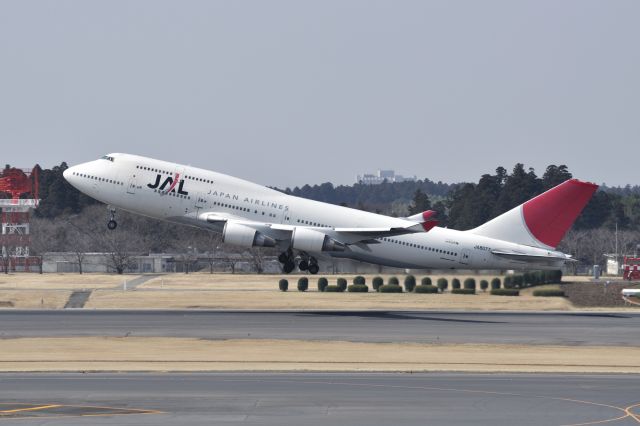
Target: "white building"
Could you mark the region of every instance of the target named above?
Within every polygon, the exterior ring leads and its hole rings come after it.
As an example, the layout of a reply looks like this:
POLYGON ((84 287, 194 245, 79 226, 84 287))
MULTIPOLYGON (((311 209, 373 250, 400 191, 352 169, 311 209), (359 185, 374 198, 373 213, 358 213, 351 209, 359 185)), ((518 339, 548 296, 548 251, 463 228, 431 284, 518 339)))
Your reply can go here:
POLYGON ((397 182, 414 181, 418 180, 416 176, 410 177, 405 177, 401 175, 395 174, 395 170, 379 170, 374 174, 369 174, 357 175, 356 179, 356 183, 366 184, 371 185, 380 184, 384 182, 385 180, 390 183, 397 182))

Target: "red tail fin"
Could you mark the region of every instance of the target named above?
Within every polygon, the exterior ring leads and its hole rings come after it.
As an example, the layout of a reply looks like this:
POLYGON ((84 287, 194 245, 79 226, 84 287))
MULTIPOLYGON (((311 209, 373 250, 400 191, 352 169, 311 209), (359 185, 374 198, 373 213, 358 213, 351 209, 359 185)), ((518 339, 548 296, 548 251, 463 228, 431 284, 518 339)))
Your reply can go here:
POLYGON ((536 239, 549 246, 556 247, 570 228, 591 198, 598 186, 594 184, 580 181, 576 179, 571 179, 524 203, 523 208, 523 217, 528 228, 536 239))

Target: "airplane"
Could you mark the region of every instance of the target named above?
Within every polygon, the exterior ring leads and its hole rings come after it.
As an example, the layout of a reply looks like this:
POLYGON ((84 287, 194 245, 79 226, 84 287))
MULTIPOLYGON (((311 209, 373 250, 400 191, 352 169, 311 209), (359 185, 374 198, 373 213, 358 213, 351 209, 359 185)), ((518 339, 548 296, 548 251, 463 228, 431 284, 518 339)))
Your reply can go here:
POLYGON ((567 262, 575 261, 571 256, 555 250, 559 243, 597 189, 597 185, 575 179, 568 180, 474 229, 462 231, 439 227, 433 210, 402 218, 392 217, 296 197, 241 179, 195 167, 125 153, 113 153, 92 161, 73 166, 64 171, 64 178, 78 190, 108 205, 110 216, 107 226, 112 231, 118 226, 115 217, 116 208, 158 219, 197 227, 221 233, 223 242, 242 247, 277 247, 281 252, 278 258, 285 274, 297 269, 314 274, 319 272, 318 258, 328 257, 353 259, 374 264, 409 269, 559 269, 567 262))

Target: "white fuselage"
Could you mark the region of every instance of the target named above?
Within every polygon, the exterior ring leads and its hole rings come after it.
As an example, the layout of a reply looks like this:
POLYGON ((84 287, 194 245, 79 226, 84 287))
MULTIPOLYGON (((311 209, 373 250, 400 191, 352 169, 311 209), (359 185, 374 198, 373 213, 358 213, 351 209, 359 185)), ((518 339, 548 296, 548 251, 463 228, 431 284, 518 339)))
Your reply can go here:
MULTIPOLYGON (((215 212, 266 224, 279 224, 317 229, 391 227, 405 220, 287 195, 263 186, 226 175, 202 169, 129 154, 112 154, 101 159, 74 166, 65 172, 65 177, 79 190, 96 199, 112 206, 150 217, 199 227, 220 232, 220 226, 201 220, 202 212, 215 212), (173 183, 173 190, 167 193, 173 183)), ((464 269, 518 269, 531 267, 527 262, 502 258, 492 253, 491 250, 502 250, 536 256, 563 255, 556 251, 522 245, 472 234, 468 232, 436 227, 429 231, 377 239, 377 244, 352 244, 346 251, 325 254, 335 257, 345 257, 377 264, 405 268, 464 269)), ((535 265, 534 269, 559 269, 563 263, 559 261, 552 264, 535 265)))

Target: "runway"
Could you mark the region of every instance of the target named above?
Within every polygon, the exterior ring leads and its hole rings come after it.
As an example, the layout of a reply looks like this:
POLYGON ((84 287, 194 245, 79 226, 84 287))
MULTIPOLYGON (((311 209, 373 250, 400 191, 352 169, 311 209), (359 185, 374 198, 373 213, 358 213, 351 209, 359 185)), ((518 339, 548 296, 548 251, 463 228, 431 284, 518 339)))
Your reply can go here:
POLYGON ((631 425, 640 423, 640 393, 640 376, 585 375, 443 374, 229 374, 0 374, 0 425, 16 423, 34 425, 201 425, 205 424, 226 425, 242 424, 279 426, 320 425, 557 425, 598 424, 631 425), (31 409, 4 413, 6 406, 31 409))
POLYGON ((8 311, 0 311, 0 338, 23 337, 80 336, 135 336, 190 337, 209 339, 276 339, 339 340, 359 342, 386 342, 528 344, 639 346, 640 314, 630 313, 529 313, 473 312, 309 311, 272 312, 252 311, 101 311, 79 310, 44 311, 8 311))

